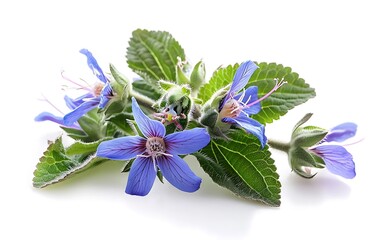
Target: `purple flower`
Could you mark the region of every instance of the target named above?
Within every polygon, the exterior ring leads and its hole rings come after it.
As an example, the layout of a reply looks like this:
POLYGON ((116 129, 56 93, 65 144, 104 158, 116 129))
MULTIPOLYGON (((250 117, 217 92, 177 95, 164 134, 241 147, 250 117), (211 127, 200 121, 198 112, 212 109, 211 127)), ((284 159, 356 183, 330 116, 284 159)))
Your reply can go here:
POLYGON ((356 177, 355 166, 352 155, 342 146, 339 143, 344 141, 352 137, 356 134, 357 129, 357 125, 353 123, 344 123, 337 126, 330 130, 323 140, 316 145, 309 148, 311 151, 319 156, 324 160, 326 168, 331 172, 342 177, 350 179, 356 177))
POLYGON ((244 89, 241 93, 237 93, 240 91, 246 86, 251 76, 258 67, 256 64, 251 61, 246 61, 240 65, 235 74, 230 88, 219 107, 219 118, 223 122, 237 125, 243 128, 248 132, 255 135, 260 141, 263 148, 267 141, 264 125, 251 118, 250 115, 257 114, 261 109, 260 102, 266 98, 280 87, 284 82, 276 83, 275 87, 268 93, 258 100, 257 96, 258 90, 257 86, 251 86, 246 90, 244 89))
POLYGON ((151 189, 157 173, 158 167, 163 175, 172 185, 181 190, 187 192, 194 192, 200 188, 201 179, 193 173, 184 160, 177 155, 189 154, 199 150, 208 144, 210 140, 208 133, 204 128, 196 128, 170 134, 165 137, 165 127, 161 122, 151 119, 144 114, 134 98, 132 98, 132 111, 137 124, 144 137, 138 136, 132 136, 122 137, 108 141, 103 142, 99 145, 96 155, 114 160, 128 160, 136 157, 131 167, 125 192, 129 194, 143 196, 147 195, 151 189))
POLYGON ((81 49, 80 53, 84 54, 87 58, 87 62, 89 67, 101 82, 96 84, 93 88, 81 87, 89 92, 75 99, 72 99, 66 96, 65 95, 65 100, 68 106, 72 107, 73 111, 65 115, 63 119, 65 125, 70 125, 77 121, 81 117, 88 112, 98 106, 101 109, 103 109, 113 95, 113 91, 109 81, 104 74, 102 70, 99 66, 96 60, 93 56, 91 52, 86 49, 81 49))

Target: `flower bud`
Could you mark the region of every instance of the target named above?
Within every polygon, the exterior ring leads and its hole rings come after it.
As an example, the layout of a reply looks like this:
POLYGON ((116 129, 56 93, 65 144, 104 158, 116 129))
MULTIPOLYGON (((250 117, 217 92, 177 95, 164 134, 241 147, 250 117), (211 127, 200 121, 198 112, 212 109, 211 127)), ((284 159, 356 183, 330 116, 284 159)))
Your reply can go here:
POLYGON ((306 178, 311 178, 315 176, 315 173, 311 172, 311 168, 325 168, 325 163, 322 158, 310 151, 308 148, 318 143, 324 139, 328 132, 327 130, 317 127, 313 126, 309 126, 301 127, 304 123, 308 121, 313 114, 308 114, 296 124, 293 131, 290 144, 290 148, 288 154, 289 159, 289 163, 293 171, 294 171, 299 175, 306 178))
POLYGON ((205 68, 205 64, 201 61, 199 61, 194 67, 190 77, 190 84, 192 91, 193 92, 197 92, 201 86, 205 83, 205 77, 206 73, 205 68))
POLYGON ((339 142, 343 141, 354 136, 356 131, 357 125, 353 123, 344 123, 330 130, 328 130, 313 126, 308 126, 302 127, 301 125, 308 121, 312 114, 307 114, 303 119, 298 122, 293 131, 288 151, 289 163, 293 171, 294 171, 299 175, 306 178, 311 178, 316 175, 312 172, 312 168, 326 168, 333 173, 341 176, 345 178, 351 178, 355 177, 355 165, 352 156, 339 142))

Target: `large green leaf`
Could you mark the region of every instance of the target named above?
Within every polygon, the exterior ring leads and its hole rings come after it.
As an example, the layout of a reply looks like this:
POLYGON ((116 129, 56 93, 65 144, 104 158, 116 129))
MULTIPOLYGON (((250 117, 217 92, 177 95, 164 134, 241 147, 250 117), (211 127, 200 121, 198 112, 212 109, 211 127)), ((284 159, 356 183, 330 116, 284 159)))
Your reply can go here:
POLYGON ((129 42, 129 46, 127 49, 127 62, 130 68, 145 79, 149 79, 158 80, 162 79, 167 80, 176 81, 176 65, 178 62, 178 57, 185 61, 185 56, 184 51, 177 41, 172 36, 170 33, 162 31, 151 31, 138 29, 132 33, 132 37, 129 42))
POLYGON ((208 146, 202 149, 201 152, 194 153, 204 171, 210 175, 214 182, 230 190, 234 193, 241 197, 253 200, 258 200, 273 206, 280 206, 280 191, 281 185, 278 179, 279 175, 276 172, 276 167, 274 164, 274 160, 270 157, 270 153, 267 146, 262 149, 260 143, 257 138, 240 130, 237 130, 228 136, 229 140, 219 140, 213 139, 208 146))
POLYGON ((202 86, 199 92, 198 97, 200 99, 204 102, 207 102, 216 92, 232 83, 233 78, 236 71, 239 66, 239 64, 233 65, 235 66, 230 65, 224 68, 220 68, 216 70, 211 78, 208 83, 202 86))
POLYGON ((106 159, 98 158, 93 155, 89 155, 89 152, 95 151, 100 141, 96 143, 88 144, 90 143, 77 143, 70 149, 69 153, 74 153, 77 155, 69 155, 66 151, 62 143, 62 138, 60 137, 50 144, 38 163, 34 172, 33 186, 37 188, 42 188, 55 183, 62 181, 73 174, 82 171, 106 161, 106 159))
MULTIPOLYGON (((315 90, 308 85, 297 73, 292 72, 291 68, 279 64, 271 63, 260 63, 258 68, 251 77, 246 87, 253 86, 258 86, 258 98, 260 98, 268 93, 274 87, 276 82, 275 79, 284 79, 284 81, 288 82, 260 103, 262 107, 260 113, 251 116, 261 123, 266 124, 278 119, 287 113, 287 111, 307 101, 315 96, 315 90)), ((230 65, 224 68, 221 68, 215 71, 210 81, 201 88, 199 93, 198 98, 206 102, 217 92, 224 87, 228 88, 229 84, 231 84, 236 71, 240 64, 236 64, 233 66, 230 65)))
POLYGON ((284 67, 283 65, 274 63, 263 63, 258 64, 259 68, 254 73, 250 79, 247 86, 258 86, 258 96, 259 98, 271 91, 275 84, 275 79, 284 79, 284 81, 288 82, 267 98, 261 102, 261 110, 258 114, 251 116, 255 119, 262 123, 270 123, 284 115, 293 108, 305 102, 316 95, 314 88, 312 88, 296 73, 289 67, 284 67))
POLYGON ((161 97, 162 93, 160 92, 159 85, 153 84, 148 82, 144 80, 136 80, 138 81, 134 81, 132 85, 133 89, 134 90, 139 93, 154 100, 158 100, 161 97))

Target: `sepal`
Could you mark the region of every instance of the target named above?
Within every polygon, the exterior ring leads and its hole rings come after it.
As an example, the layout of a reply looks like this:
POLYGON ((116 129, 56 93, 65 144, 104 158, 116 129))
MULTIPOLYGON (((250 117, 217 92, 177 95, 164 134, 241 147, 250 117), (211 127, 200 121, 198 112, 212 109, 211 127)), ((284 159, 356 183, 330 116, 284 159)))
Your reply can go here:
POLYGON ((299 127, 292 133, 291 146, 307 147, 311 147, 319 142, 324 139, 328 132, 328 130, 314 126, 306 126, 304 127, 299 127))
POLYGON ((317 174, 312 171, 312 169, 324 168, 325 164, 324 160, 319 156, 313 153, 309 148, 315 145, 320 143, 325 137, 328 133, 328 130, 319 127, 313 126, 301 126, 304 124, 312 117, 312 113, 308 113, 297 123, 293 129, 288 154, 289 163, 292 170, 300 176, 306 178, 312 178, 317 174))

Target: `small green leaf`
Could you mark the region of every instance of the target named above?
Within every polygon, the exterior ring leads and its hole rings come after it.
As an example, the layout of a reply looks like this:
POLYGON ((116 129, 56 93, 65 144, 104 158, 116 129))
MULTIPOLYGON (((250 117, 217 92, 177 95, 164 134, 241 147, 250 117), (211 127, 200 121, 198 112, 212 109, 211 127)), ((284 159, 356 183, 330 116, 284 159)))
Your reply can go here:
POLYGON ((171 89, 172 88, 180 86, 176 84, 175 83, 163 80, 159 80, 158 82, 160 87, 165 91, 167 91, 171 89))
POLYGON ((37 188, 42 188, 47 186, 64 180, 75 173, 83 171, 99 164, 108 160, 100 158, 98 158, 92 155, 84 154, 69 156, 68 155, 62 143, 62 138, 60 137, 50 144, 47 149, 44 153, 36 167, 36 170, 34 171, 33 186, 37 188))
POLYGON ((267 146, 262 149, 260 143, 257 138, 249 134, 244 133, 243 131, 238 130, 228 135, 229 140, 219 140, 213 139, 208 146, 202 149, 201 152, 194 153, 203 169, 210 175, 214 182, 229 189, 234 193, 241 197, 253 200, 258 200, 273 206, 280 206, 280 191, 281 185, 279 181, 279 176, 276 172, 276 167, 274 164, 274 160, 270 157, 270 153, 267 146))
POLYGON ((109 65, 110 71, 115 81, 122 86, 123 86, 127 85, 130 81, 122 74, 117 70, 113 64, 111 64, 109 65))
POLYGON ((115 99, 116 98, 120 100, 120 101, 126 99, 131 94, 132 86, 131 81, 120 72, 116 69, 114 65, 110 64, 109 69, 110 67, 110 72, 113 78, 113 81, 111 81, 112 88, 113 90, 114 98, 115 99))
POLYGON ((90 140, 90 142, 100 140, 104 135, 105 134, 101 131, 103 130, 101 125, 104 123, 100 123, 100 116, 97 111, 99 110, 97 109, 93 109, 79 119, 78 122, 82 130, 86 133, 90 140))
POLYGON ((135 159, 134 159, 127 161, 127 162, 123 168, 121 172, 123 173, 125 172, 129 172, 131 169, 131 167, 135 159))
POLYGON ((172 36, 170 33, 162 31, 152 31, 137 29, 132 33, 132 37, 129 42, 129 46, 127 49, 127 62, 130 68, 145 79, 159 80, 161 79, 165 80, 176 81, 176 66, 178 62, 178 57, 183 61, 185 60, 185 56, 183 48, 179 44, 172 36))
POLYGON ((88 143, 84 142, 76 142, 71 145, 66 149, 66 153, 67 155, 71 155, 88 154, 96 152, 98 146, 101 142, 112 139, 111 137, 107 137, 97 141, 88 143))
POLYGON ((299 127, 305 123, 312 117, 313 113, 307 113, 294 127, 292 131, 292 133, 299 127))
POLYGON ((276 120, 287 113, 288 111, 312 98, 316 95, 314 88, 312 88, 296 73, 289 67, 284 67, 283 65, 274 63, 263 63, 258 64, 259 68, 254 73, 251 77, 247 86, 258 86, 258 96, 259 98, 271 91, 275 84, 275 79, 283 80, 287 82, 287 84, 285 84, 275 92, 273 93, 267 98, 261 102, 261 111, 257 114, 252 116, 253 118, 264 124, 273 122, 273 120, 276 120))
POLYGON ((114 114, 119 113, 124 111, 125 105, 123 101, 119 100, 111 100, 113 101, 109 101, 109 103, 105 110, 103 112, 105 117, 107 118, 114 114))
POLYGON ((161 183, 163 184, 164 183, 163 179, 163 175, 161 171, 160 172, 160 168, 157 172, 157 176, 161 183))
POLYGON ((105 120, 107 121, 114 125, 119 130, 126 135, 136 135, 136 129, 132 121, 134 119, 132 113, 117 113, 119 114, 115 114, 107 119, 105 120))
POLYGON ((64 126, 60 126, 67 134, 70 137, 75 140, 80 140, 86 142, 90 142, 92 141, 90 137, 83 131, 78 129, 70 128, 64 126))
POLYGON ((179 65, 181 64, 177 64, 176 67, 176 83, 180 85, 187 84, 189 84, 190 80, 189 79, 186 75, 184 71, 182 66, 179 65))

